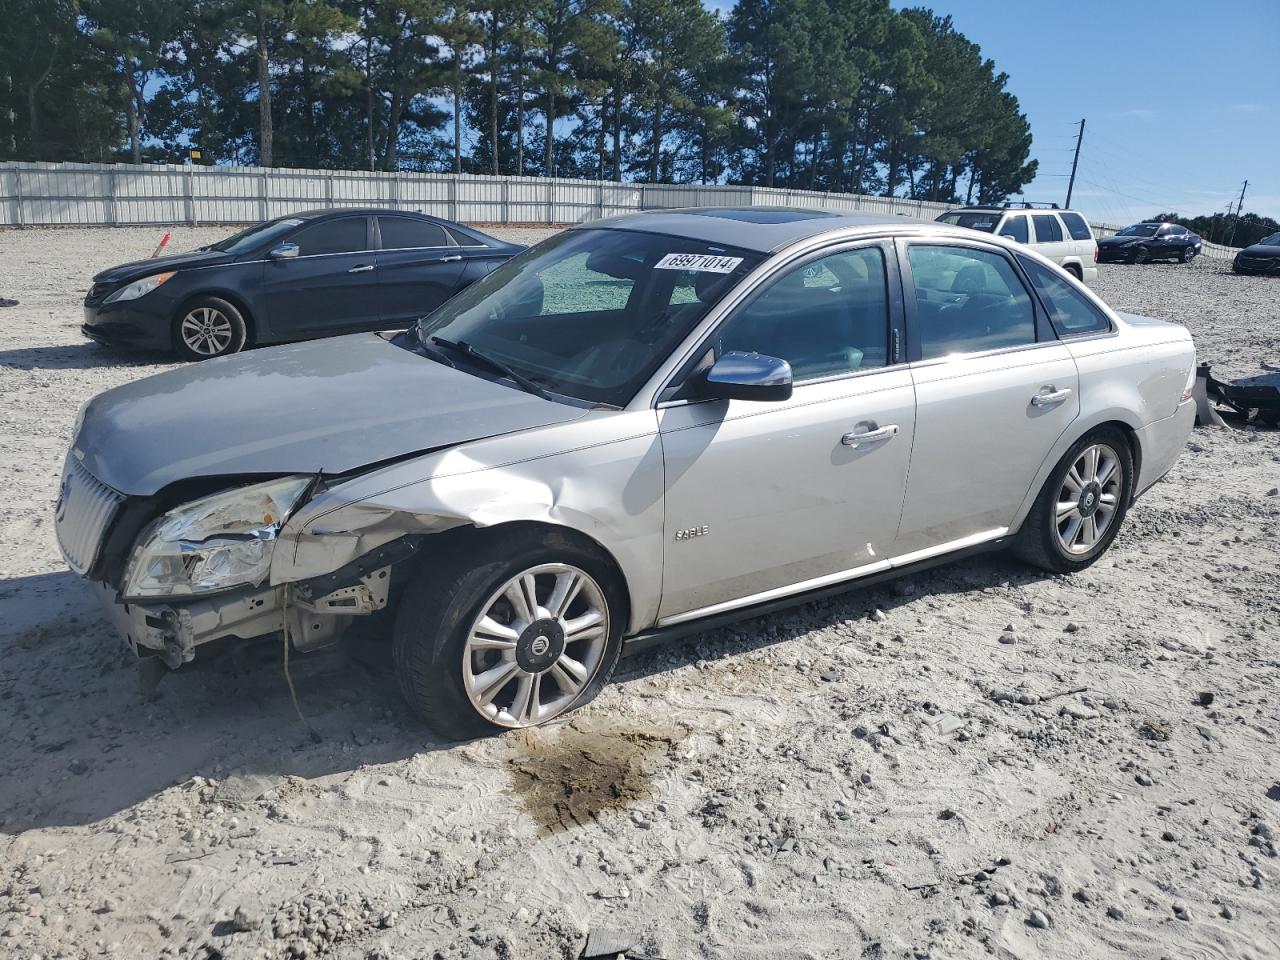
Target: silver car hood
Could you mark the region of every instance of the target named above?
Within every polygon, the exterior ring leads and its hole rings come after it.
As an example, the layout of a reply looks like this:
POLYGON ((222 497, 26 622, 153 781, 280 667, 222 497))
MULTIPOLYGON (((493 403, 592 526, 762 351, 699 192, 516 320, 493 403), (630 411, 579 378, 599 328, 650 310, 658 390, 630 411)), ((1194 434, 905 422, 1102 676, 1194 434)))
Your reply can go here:
POLYGON ((366 465, 472 440, 578 419, 586 409, 547 400, 443 365, 369 333, 262 349, 190 365, 109 390, 89 402, 72 451, 95 476, 124 495, 150 495, 175 482, 193 478, 253 474, 344 473, 366 465))

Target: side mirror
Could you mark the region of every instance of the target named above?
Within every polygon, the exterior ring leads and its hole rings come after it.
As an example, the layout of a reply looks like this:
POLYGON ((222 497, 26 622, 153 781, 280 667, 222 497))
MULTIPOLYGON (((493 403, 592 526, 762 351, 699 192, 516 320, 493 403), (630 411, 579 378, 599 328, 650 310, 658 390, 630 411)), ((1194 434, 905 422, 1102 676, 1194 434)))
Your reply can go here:
POLYGON ((272 259, 278 260, 295 258, 299 256, 299 246, 295 243, 289 242, 285 242, 278 245, 270 250, 268 256, 272 259))
POLYGON ((698 389, 699 396, 710 399, 738 399, 767 402, 788 400, 792 396, 793 382, 790 364, 785 360, 760 354, 731 351, 721 356, 706 374, 698 389))

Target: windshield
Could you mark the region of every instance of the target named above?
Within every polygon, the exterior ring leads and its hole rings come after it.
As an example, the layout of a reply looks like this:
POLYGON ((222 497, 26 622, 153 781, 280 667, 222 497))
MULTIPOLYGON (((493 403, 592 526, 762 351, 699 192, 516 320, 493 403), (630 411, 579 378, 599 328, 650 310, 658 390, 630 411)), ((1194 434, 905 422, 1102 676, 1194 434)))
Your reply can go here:
POLYGON ((1116 236, 1126 236, 1147 237, 1154 236, 1160 224, 1136 224, 1124 228, 1117 232, 1116 236))
POLYGON ((937 218, 939 221, 985 232, 993 232, 996 225, 1001 218, 1001 214, 996 212, 957 212, 945 213, 937 218))
POLYGON ((560 233, 519 255, 418 322, 419 341, 430 346, 433 337, 464 344, 549 391, 588 402, 623 407, 722 295, 764 258, 758 253, 678 237, 610 229, 578 229, 560 233))
POLYGON ((1276 246, 1280 246, 1280 232, 1277 232, 1261 239, 1256 243, 1259 245, 1276 246))
POLYGON ((237 254, 249 251, 276 239, 302 225, 303 220, 295 218, 283 218, 257 224, 211 245, 207 249, 237 254))

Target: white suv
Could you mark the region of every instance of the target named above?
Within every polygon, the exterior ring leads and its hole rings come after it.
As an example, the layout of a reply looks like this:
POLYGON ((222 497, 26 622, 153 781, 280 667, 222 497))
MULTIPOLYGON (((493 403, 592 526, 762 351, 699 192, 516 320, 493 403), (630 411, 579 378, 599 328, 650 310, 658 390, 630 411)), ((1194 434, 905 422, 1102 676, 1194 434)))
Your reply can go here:
POLYGON ((1030 203, 1008 203, 988 206, 971 206, 949 211, 937 217, 938 221, 998 235, 1026 245, 1063 267, 1082 282, 1091 283, 1097 279, 1097 244, 1087 220, 1078 212, 1058 209, 1056 204, 1036 206, 1030 203))

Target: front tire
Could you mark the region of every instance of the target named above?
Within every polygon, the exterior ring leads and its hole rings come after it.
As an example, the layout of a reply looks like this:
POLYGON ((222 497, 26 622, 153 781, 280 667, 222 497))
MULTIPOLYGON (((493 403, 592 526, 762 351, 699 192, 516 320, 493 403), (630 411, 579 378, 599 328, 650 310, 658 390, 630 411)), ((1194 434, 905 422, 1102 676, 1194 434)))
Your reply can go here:
POLYGON ((1133 261, 1135 265, 1148 263, 1150 253, 1149 249, 1144 246, 1139 246, 1135 252, 1133 261))
POLYGON ((244 348, 247 340, 247 327, 244 317, 236 306, 220 298, 205 296, 188 302, 182 307, 174 321, 173 336, 174 351, 180 359, 191 361, 205 360, 238 352, 244 348))
POLYGON ((624 588, 609 559, 565 532, 526 527, 507 535, 492 530, 452 557, 452 570, 425 568, 410 584, 394 625, 393 650, 400 687, 408 702, 433 730, 449 739, 468 739, 548 723, 591 701, 608 681, 619 659, 625 614, 624 588))
POLYGON ((1014 546, 1015 553, 1028 563, 1058 573, 1069 573, 1087 568, 1103 554, 1117 536, 1131 498, 1134 479, 1134 461, 1128 438, 1117 428, 1105 427, 1091 432, 1075 443, 1050 474, 1017 536, 1014 546))

